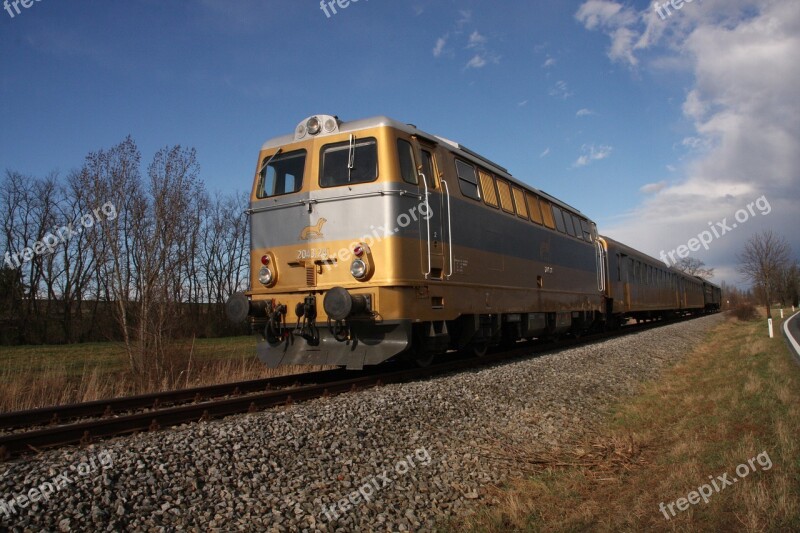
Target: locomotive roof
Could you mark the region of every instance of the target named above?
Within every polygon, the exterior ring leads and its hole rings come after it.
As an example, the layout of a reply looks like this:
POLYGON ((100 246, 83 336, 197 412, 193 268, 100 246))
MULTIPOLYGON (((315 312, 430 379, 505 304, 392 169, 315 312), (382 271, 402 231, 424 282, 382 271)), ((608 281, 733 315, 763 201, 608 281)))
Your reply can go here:
MULTIPOLYGON (((414 125, 401 122, 385 116, 375 116, 346 122, 338 121, 337 133, 353 133, 361 130, 379 127, 390 127, 412 135, 416 135, 433 143, 446 145, 448 149, 462 158, 488 169, 521 187, 535 192, 557 206, 580 215, 590 220, 587 216, 574 207, 530 185, 524 183, 510 174, 508 170, 500 165, 454 141, 435 135, 427 133, 419 129, 414 125)), ((281 147, 296 141, 294 134, 289 134, 270 139, 262 145, 262 150, 266 150, 281 147)))

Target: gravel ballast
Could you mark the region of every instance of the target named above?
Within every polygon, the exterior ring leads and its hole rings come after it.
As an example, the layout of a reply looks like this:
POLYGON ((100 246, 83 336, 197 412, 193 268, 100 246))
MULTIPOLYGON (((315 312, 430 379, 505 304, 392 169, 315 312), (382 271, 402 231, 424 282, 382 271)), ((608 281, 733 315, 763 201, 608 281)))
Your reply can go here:
POLYGON ((407 531, 430 531, 438 521, 469 512, 486 501, 486 486, 499 484, 516 473, 513 463, 488 458, 482 451, 504 441, 547 449, 574 439, 592 429, 605 405, 635 392, 639 383, 656 378, 662 368, 678 361, 704 340, 710 329, 725 319, 714 315, 590 345, 479 370, 322 399, 263 412, 103 442, 84 449, 71 448, 49 452, 32 459, 0 465, 0 530, 25 531, 407 531))

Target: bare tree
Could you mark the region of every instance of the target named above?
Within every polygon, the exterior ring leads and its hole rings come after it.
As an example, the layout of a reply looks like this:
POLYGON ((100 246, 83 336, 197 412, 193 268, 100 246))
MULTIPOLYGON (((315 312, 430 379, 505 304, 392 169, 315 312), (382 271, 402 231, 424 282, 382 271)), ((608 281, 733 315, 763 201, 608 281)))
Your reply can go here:
POLYGON ((200 252, 205 271, 205 290, 209 302, 213 304, 216 311, 215 318, 224 321, 224 302, 234 293, 247 287, 249 271, 249 226, 245 209, 249 200, 249 194, 237 194, 229 196, 218 196, 211 206, 205 221, 204 238, 200 252))
POLYGON ((707 280, 714 276, 714 268, 705 268, 705 263, 698 259, 690 257, 680 259, 675 265, 675 268, 689 275, 699 277, 707 280))
POLYGON ((89 154, 76 180, 76 186, 80 188, 86 204, 96 206, 111 205, 116 216, 107 218, 92 235, 90 240, 92 253, 95 258, 95 275, 98 281, 98 294, 105 287, 107 297, 113 301, 114 315, 122 336, 131 369, 134 373, 142 373, 141 353, 136 342, 134 319, 130 312, 132 305, 137 299, 137 287, 133 280, 137 277, 136 266, 132 257, 135 230, 144 220, 147 214, 147 200, 141 185, 140 164, 141 156, 134 141, 129 137, 109 150, 102 150, 89 154))
POLYGON ((777 282, 780 274, 790 260, 790 247, 786 239, 774 234, 770 229, 751 237, 745 244, 744 251, 737 257, 740 263, 738 270, 756 287, 760 287, 767 309, 767 316, 771 318, 771 301, 777 290, 777 282))
POLYGON ((139 298, 138 305, 139 315, 138 334, 142 360, 157 379, 165 379, 165 365, 167 354, 167 340, 173 337, 176 317, 180 316, 180 298, 186 283, 181 277, 182 266, 189 261, 192 251, 182 244, 195 230, 195 215, 205 195, 204 187, 200 179, 195 150, 175 146, 159 150, 148 169, 150 202, 147 215, 135 228, 133 253, 139 275, 137 279, 139 298))
POLYGON ((790 305, 797 306, 800 299, 800 263, 796 262, 787 266, 783 269, 779 276, 780 280, 779 290, 781 303, 784 308, 790 305))
POLYGON ((46 314, 49 309, 49 299, 57 273, 51 257, 43 257, 42 239, 55 222, 56 184, 57 177, 54 173, 44 179, 40 179, 15 172, 7 172, 0 191, 0 217, 2 217, 2 232, 6 247, 3 261, 7 267, 19 269, 23 286, 27 289, 20 309, 22 318, 28 325, 23 336, 25 342, 40 341, 42 337, 41 332, 30 324, 47 324, 48 320, 40 321, 33 320, 41 316, 43 300, 46 314))

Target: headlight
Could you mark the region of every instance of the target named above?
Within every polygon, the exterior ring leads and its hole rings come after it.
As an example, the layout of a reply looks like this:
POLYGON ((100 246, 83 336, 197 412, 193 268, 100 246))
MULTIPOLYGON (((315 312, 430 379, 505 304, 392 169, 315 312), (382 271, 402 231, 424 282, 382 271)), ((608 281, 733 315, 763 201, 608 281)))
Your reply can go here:
POLYGON ((317 135, 321 129, 321 125, 320 120, 316 117, 312 117, 307 121, 306 126, 308 133, 312 135, 317 135))
POLYGON ((273 280, 273 272, 267 267, 265 266, 260 269, 259 276, 259 281, 264 285, 270 285, 273 280))
POLYGON ((331 133, 332 132, 336 129, 337 125, 336 121, 332 118, 328 118, 327 120, 326 118, 324 125, 324 129, 327 133, 331 133))
POLYGON ((351 274, 357 279, 362 279, 366 276, 367 272, 367 266, 365 262, 361 259, 357 259, 352 262, 350 269, 351 274))

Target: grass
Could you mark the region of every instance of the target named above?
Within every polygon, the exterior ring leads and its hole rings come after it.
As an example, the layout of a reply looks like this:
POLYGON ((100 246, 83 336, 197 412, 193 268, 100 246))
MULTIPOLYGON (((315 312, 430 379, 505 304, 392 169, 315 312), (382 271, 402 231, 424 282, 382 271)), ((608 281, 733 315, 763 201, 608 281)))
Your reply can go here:
POLYGON ((186 340, 175 347, 183 362, 191 352, 191 365, 187 365, 176 377, 159 381, 137 379, 129 373, 124 348, 121 343, 89 343, 85 344, 3 347, 0 356, 0 412, 28 409, 50 405, 64 404, 174 389, 269 377, 318 370, 324 367, 290 366, 270 370, 256 358, 256 340, 251 336, 225 338, 186 340))
POLYGON ((781 335, 769 340, 764 319, 742 322, 729 319, 710 333, 708 341, 678 364, 666 371, 658 381, 643 385, 638 394, 610 407, 596 435, 557 450, 517 449, 516 461, 523 476, 490 494, 494 502, 463 521, 445 524, 446 531, 677 531, 800 531, 800 368, 792 358, 781 335), (682 512, 675 506, 673 517, 667 506, 718 476, 736 477, 736 467, 765 452, 747 476, 682 512), (663 501, 670 520, 658 508, 663 501), (773 466, 765 470, 769 458, 773 466))

